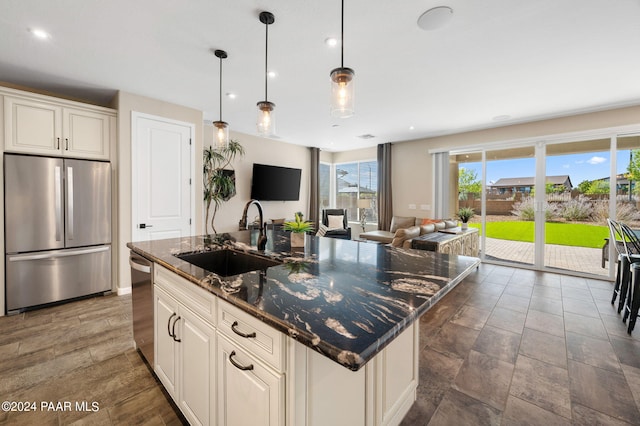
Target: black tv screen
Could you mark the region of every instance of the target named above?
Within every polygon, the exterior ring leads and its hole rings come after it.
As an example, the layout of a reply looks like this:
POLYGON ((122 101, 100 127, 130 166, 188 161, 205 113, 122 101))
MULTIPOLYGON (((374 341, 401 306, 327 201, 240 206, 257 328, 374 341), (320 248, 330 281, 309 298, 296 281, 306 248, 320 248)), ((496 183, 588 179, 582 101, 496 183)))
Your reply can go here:
POLYGON ((282 167, 253 163, 253 172, 251 192, 251 198, 261 201, 295 201, 299 200, 299 194, 301 175, 301 169, 282 167))

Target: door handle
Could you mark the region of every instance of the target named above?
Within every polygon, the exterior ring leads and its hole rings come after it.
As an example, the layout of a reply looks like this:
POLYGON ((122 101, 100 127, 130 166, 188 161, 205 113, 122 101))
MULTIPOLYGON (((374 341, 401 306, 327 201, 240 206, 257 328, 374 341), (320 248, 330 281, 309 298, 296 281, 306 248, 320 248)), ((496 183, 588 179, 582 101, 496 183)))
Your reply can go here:
POLYGON ((172 328, 172 336, 175 342, 181 342, 181 339, 177 338, 175 330, 176 325, 181 318, 179 315, 174 322, 172 328))
POLYGON ((142 223, 140 225, 139 223, 139 228, 142 229, 149 228, 153 226, 154 225, 149 225, 142 223))
POLYGON ((67 237, 70 241, 74 239, 74 184, 73 167, 69 166, 67 168, 67 237))
POLYGON ((249 364, 248 366, 244 366, 240 364, 232 358, 237 354, 235 353, 237 352, 233 351, 229 354, 228 358, 232 365, 233 365, 237 368, 243 371, 248 371, 253 370, 254 367, 253 364, 249 364))
POLYGON ((173 333, 172 335, 171 328, 171 319, 178 314, 174 313, 171 313, 173 314, 169 317, 167 325, 167 329, 169 336, 175 339, 175 337, 173 333))

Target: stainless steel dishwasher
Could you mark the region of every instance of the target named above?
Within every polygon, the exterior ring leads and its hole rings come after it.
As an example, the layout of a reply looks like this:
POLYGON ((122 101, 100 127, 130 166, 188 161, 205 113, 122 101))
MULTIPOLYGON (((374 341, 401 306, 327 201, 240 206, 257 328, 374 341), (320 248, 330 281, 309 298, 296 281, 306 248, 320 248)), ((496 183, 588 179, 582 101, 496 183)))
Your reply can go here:
POLYGON ((129 261, 131 269, 133 328, 134 338, 137 348, 153 369, 154 363, 154 317, 153 294, 153 262, 132 252, 131 251, 129 261))

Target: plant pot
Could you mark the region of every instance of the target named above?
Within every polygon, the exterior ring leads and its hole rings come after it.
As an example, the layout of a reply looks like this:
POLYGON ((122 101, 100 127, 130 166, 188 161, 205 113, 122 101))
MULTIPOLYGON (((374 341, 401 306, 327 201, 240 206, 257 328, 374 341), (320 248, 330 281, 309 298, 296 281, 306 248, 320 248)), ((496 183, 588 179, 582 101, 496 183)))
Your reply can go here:
POLYGON ((293 232, 291 234, 291 247, 304 247, 305 235, 305 233, 301 233, 293 232))
POLYGON ((467 230, 468 228, 468 223, 466 222, 462 222, 461 225, 461 229, 463 230, 467 230))

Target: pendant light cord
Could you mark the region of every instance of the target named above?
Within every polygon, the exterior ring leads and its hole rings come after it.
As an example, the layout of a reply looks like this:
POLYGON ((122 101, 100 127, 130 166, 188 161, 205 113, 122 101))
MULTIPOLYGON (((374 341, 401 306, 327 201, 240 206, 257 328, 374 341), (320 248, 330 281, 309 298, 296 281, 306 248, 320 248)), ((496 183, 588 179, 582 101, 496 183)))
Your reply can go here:
POLYGON ((267 91, 268 83, 268 29, 269 25, 268 23, 264 25, 266 29, 265 31, 266 35, 265 40, 265 101, 268 101, 267 91))
POLYGON ((219 121, 222 121, 222 57, 220 57, 220 70, 219 89, 219 105, 220 117, 219 121))
POLYGON ((342 0, 341 17, 341 67, 344 68, 344 17, 344 0, 342 0))

